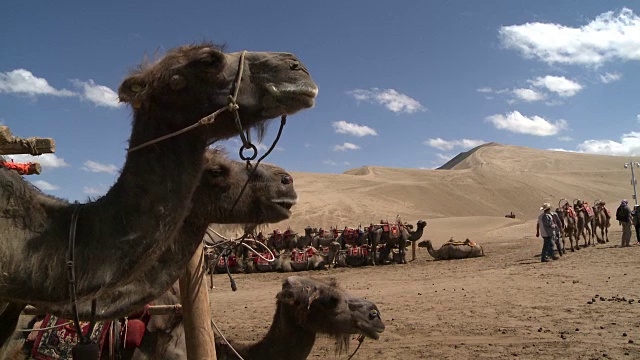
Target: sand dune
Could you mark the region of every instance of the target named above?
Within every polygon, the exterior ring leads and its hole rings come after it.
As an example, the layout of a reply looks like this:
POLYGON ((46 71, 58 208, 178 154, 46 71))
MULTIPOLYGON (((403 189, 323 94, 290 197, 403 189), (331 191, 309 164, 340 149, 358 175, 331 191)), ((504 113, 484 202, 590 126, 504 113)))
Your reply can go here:
POLYGON ((630 185, 630 171, 622 166, 628 158, 542 150, 490 143, 461 154, 437 170, 408 169, 368 166, 348 170, 343 174, 327 174, 292 172, 300 201, 294 208, 292 217, 288 221, 268 226, 283 228, 290 226, 300 232, 306 225, 319 226, 355 226, 400 216, 403 220, 413 222, 422 219, 429 221, 427 237, 434 233, 447 238, 464 233, 479 234, 525 220, 536 219, 541 202, 549 202, 556 206, 559 200, 580 198, 592 202, 597 199, 605 200, 614 210, 621 198, 632 198, 633 189, 630 185), (504 215, 514 211, 517 220, 504 219, 504 215), (450 220, 468 217, 472 219, 450 220))

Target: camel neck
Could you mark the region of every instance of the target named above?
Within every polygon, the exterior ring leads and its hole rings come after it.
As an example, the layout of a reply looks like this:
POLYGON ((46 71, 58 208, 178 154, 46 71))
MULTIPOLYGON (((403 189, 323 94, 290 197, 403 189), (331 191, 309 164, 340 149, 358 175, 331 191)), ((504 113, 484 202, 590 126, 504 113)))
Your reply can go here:
POLYGON ((239 350, 244 359, 270 359, 293 360, 302 360, 307 358, 313 347, 316 337, 316 333, 307 330, 297 324, 294 318, 294 312, 283 311, 280 304, 278 305, 272 324, 267 334, 259 341, 243 349, 239 350))

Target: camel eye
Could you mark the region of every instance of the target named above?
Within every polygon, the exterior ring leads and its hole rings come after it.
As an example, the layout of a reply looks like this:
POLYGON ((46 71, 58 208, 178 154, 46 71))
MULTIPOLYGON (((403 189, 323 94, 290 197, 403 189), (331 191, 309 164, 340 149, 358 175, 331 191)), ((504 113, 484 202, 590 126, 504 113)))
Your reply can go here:
POLYGON ((376 318, 376 317, 380 317, 379 311, 375 309, 374 309, 370 311, 369 318, 372 320, 376 318))
POLYGON ((293 177, 289 175, 282 175, 281 179, 281 183, 286 185, 291 184, 293 184, 293 177))

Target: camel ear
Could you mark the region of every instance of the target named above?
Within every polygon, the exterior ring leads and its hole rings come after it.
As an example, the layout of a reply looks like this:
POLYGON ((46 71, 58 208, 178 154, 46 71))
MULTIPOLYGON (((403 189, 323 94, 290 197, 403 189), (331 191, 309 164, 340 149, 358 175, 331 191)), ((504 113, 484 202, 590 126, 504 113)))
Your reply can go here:
POLYGON ((120 102, 125 102, 131 104, 137 108, 142 101, 144 95, 145 95, 147 84, 145 79, 140 75, 132 75, 124 80, 120 86, 118 90, 118 95, 120 102))

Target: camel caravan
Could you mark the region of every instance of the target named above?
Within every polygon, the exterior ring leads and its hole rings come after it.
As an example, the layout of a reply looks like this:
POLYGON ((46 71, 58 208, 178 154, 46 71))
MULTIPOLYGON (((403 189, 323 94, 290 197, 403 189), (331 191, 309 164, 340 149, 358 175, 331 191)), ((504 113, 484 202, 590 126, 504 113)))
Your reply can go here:
MULTIPOLYGON (((102 198, 85 203, 73 203, 44 194, 21 176, 14 166, 0 166, 0 305, 0 358, 72 359, 184 359, 187 346, 171 340, 170 332, 181 332, 182 317, 178 312, 167 318, 150 314, 148 303, 178 303, 176 282, 199 249, 210 223, 256 225, 286 220, 297 199, 291 176, 281 167, 260 163, 270 150, 252 164, 258 152, 250 140, 251 129, 263 134, 268 120, 281 117, 279 136, 288 116, 313 106, 319 89, 305 67, 292 53, 258 52, 225 53, 214 44, 204 43, 173 48, 157 61, 144 63, 122 82, 118 90, 119 100, 132 106, 133 120, 126 161, 116 182, 102 198), (223 150, 209 147, 217 141, 238 135, 242 138, 241 156, 247 163, 229 160, 223 150), (30 332, 14 332, 26 308, 35 308, 40 314, 29 321, 30 332)), ((262 340, 250 345, 215 340, 219 359, 234 359, 238 351, 244 359, 307 359, 318 333, 336 337, 338 349, 345 350, 350 333, 376 339, 385 328, 375 303, 348 294, 336 285, 302 277, 287 278, 276 298, 277 306, 272 327, 262 340), (289 340, 298 339, 293 347, 289 340)))
MULTIPOLYGON (((360 226, 353 228, 346 227, 340 231, 336 226, 329 229, 306 227, 302 236, 290 228, 283 232, 277 228, 266 237, 262 232, 250 234, 239 239, 232 239, 225 237, 212 229, 208 230, 205 239, 207 246, 206 258, 211 273, 227 273, 282 272, 317 270, 324 270, 330 267, 354 267, 395 263, 406 264, 406 249, 409 244, 414 243, 421 238, 427 223, 422 220, 418 221, 414 230, 414 225, 402 222, 398 217, 395 222, 381 221, 377 224, 372 224, 364 228, 360 226)), ((291 185, 289 197, 295 197, 295 192, 291 185)))

